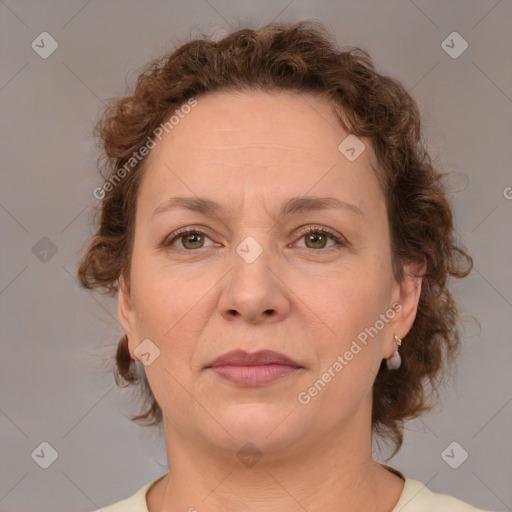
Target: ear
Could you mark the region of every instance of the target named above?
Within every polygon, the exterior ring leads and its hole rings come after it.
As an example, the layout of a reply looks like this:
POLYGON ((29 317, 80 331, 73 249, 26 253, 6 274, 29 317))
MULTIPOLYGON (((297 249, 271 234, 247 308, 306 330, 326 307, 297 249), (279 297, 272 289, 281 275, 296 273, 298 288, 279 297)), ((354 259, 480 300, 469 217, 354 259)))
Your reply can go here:
POLYGON ((128 338, 128 346, 131 357, 135 360, 139 360, 134 356, 134 351, 137 345, 137 339, 136 318, 132 303, 130 288, 122 275, 118 279, 118 319, 122 329, 128 338))
MULTIPOLYGON (((422 283, 422 279, 427 267, 426 262, 416 260, 403 267, 404 276, 401 282, 395 284, 393 295, 394 297, 393 303, 398 303, 400 306, 395 309, 397 313, 394 319, 390 323, 394 333, 400 338, 404 338, 410 330, 416 317, 421 291, 422 283)), ((388 357, 392 356, 396 347, 392 336, 385 341, 385 349, 388 357)))

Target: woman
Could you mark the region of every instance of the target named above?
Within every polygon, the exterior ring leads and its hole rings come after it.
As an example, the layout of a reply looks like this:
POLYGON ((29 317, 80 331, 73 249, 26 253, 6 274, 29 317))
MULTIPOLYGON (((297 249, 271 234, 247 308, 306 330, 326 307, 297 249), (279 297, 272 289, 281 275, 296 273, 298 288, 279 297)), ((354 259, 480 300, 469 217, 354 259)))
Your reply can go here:
POLYGON ((377 73, 368 54, 357 48, 342 52, 319 24, 304 22, 236 31, 219 41, 197 40, 183 45, 171 55, 151 64, 139 78, 134 93, 110 104, 98 126, 108 169, 104 185, 93 192, 102 201, 99 227, 80 266, 79 277, 84 288, 102 287, 118 297, 120 325, 125 333, 117 348, 117 383, 140 386, 145 396, 145 410, 132 420, 164 427, 169 473, 150 483, 129 498, 101 510, 108 511, 204 511, 337 510, 393 512, 478 510, 454 497, 436 494, 394 468, 372 459, 372 434, 401 448, 403 421, 418 416, 431 406, 425 382, 435 391, 443 368, 455 357, 459 344, 457 308, 446 285, 446 277, 464 277, 471 271, 472 258, 455 245, 452 215, 440 178, 420 140, 420 117, 416 104, 399 82, 377 73))

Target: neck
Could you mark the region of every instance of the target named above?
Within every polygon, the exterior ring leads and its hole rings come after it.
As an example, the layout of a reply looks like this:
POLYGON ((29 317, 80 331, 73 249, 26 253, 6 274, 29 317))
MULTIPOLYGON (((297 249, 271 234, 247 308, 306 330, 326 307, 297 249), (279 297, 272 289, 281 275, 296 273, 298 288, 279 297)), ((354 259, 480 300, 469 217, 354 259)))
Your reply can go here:
POLYGON ((218 447, 206 445, 166 428, 164 423, 169 464, 169 474, 156 484, 147 496, 148 512, 175 512, 180 511, 216 512, 220 510, 227 512, 275 512, 285 510, 298 510, 333 512, 341 510, 390 512, 399 499, 404 483, 402 479, 387 470, 374 461, 371 454, 371 430, 365 431, 356 422, 345 429, 338 429, 323 437, 320 443, 317 438, 300 441, 278 452, 266 453, 253 465, 244 465, 236 456, 236 452, 219 452, 218 447))

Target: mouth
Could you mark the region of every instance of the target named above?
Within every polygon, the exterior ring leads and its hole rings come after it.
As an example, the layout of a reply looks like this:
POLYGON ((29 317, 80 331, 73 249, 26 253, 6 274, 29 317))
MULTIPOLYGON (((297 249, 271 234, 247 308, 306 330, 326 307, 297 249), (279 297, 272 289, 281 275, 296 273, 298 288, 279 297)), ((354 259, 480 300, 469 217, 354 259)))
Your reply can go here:
POLYGON ((296 373, 303 368, 296 362, 284 355, 273 351, 266 350, 251 354, 241 350, 236 350, 227 353, 214 360, 205 368, 210 370, 222 379, 227 380, 240 386, 251 387, 261 386, 292 375, 296 373))

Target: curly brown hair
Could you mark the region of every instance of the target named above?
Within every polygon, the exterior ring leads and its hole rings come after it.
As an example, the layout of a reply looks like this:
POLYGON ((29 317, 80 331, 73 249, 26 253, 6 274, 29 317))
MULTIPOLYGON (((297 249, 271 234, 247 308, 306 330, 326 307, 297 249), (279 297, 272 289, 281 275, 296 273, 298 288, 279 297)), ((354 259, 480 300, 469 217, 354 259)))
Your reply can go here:
MULTIPOLYGON (((241 28, 216 41, 204 37, 186 42, 171 54, 150 63, 139 76, 133 94, 111 100, 96 127, 96 133, 103 145, 102 157, 107 171, 102 175, 110 185, 103 187, 97 229, 80 264, 78 275, 81 285, 87 289, 100 288, 112 295, 118 291, 118 280, 121 275, 129 282, 137 192, 146 159, 142 159, 113 186, 112 179, 128 163, 170 114, 189 100, 217 90, 247 91, 251 90, 305 92, 327 97, 337 110, 340 123, 347 132, 370 138, 378 163, 375 172, 386 197, 394 277, 399 282, 404 278, 403 267, 407 262, 418 261, 426 263, 416 318, 401 349, 402 365, 397 371, 389 371, 383 361, 373 386, 372 430, 380 437, 392 441, 397 452, 402 445, 404 421, 431 409, 446 369, 453 363, 460 348, 459 314, 447 282, 449 276, 461 278, 469 274, 473 265, 472 258, 457 243, 452 211, 445 192, 442 173, 435 169, 422 138, 419 108, 400 81, 377 73, 368 51, 356 47, 338 48, 333 36, 318 22, 302 21, 295 23, 271 23, 257 29, 241 28)), ((119 341, 116 356, 115 379, 119 386, 135 385, 143 399, 143 412, 130 419, 145 425, 159 425, 162 420, 162 412, 140 367, 129 355, 126 336, 119 341)))

